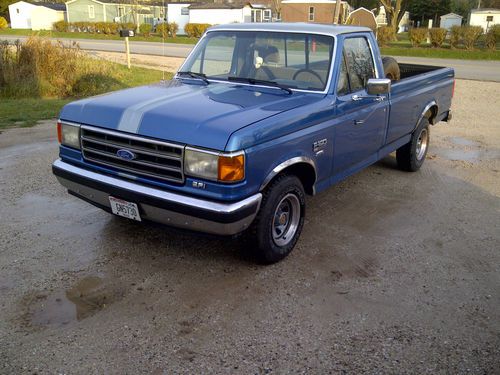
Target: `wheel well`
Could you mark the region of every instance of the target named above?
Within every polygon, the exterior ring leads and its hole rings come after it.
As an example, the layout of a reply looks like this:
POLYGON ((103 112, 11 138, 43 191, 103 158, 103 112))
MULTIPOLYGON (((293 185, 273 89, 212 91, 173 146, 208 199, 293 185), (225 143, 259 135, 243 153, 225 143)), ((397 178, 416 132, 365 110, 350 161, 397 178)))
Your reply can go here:
POLYGON ((430 124, 434 124, 434 120, 438 113, 438 109, 437 105, 432 105, 434 106, 430 107, 424 115, 424 117, 428 118, 430 124))
POLYGON ((281 171, 278 175, 273 178, 275 178, 280 175, 283 174, 293 175, 297 176, 303 185, 305 192, 309 195, 314 195, 315 191, 314 190, 314 185, 316 181, 316 173, 313 166, 307 163, 300 162, 302 163, 297 163, 290 166, 281 171))

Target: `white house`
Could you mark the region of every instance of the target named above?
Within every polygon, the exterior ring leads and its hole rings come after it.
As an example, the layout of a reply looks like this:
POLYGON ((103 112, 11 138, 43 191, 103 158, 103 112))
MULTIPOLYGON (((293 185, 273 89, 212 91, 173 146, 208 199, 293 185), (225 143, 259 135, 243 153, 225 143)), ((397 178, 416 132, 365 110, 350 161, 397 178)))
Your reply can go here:
POLYGON ((271 9, 261 5, 254 5, 248 2, 244 3, 229 2, 227 3, 193 3, 189 8, 189 23, 202 23, 214 25, 219 24, 253 22, 271 22, 271 9))
POLYGON ((461 26, 463 17, 457 14, 453 13, 449 13, 440 17, 440 27, 449 30, 454 26, 461 26))
POLYGON ((65 4, 36 2, 31 3, 24 1, 19 1, 10 5, 9 6, 9 14, 11 22, 11 29, 53 30, 53 23, 60 21, 64 21, 66 16, 66 8, 65 4))
POLYGON ((484 8, 482 9, 474 9, 470 11, 468 24, 472 26, 481 26, 486 33, 490 27, 496 24, 500 24, 500 9, 494 9, 484 8))
POLYGON ((190 22, 190 16, 189 9, 190 3, 168 3, 167 8, 167 22, 171 23, 174 22, 178 25, 179 29, 178 30, 178 34, 185 34, 184 28, 186 24, 190 22))

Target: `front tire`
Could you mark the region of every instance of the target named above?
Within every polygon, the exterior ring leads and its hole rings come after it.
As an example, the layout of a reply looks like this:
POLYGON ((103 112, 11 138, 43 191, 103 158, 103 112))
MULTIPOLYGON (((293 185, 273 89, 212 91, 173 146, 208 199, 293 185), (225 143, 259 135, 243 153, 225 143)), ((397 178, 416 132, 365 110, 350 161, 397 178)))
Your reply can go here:
POLYGON ((253 238, 257 246, 256 255, 259 262, 270 264, 280 261, 284 258, 292 251, 300 236, 304 224, 305 206, 305 195, 303 186, 300 180, 296 176, 282 175, 276 178, 264 192, 261 207, 252 229, 253 238))
POLYGON ((425 160, 428 150, 430 138, 429 120, 425 117, 424 117, 417 128, 412 135, 410 142, 396 150, 396 156, 398 167, 403 170, 413 172, 418 171, 423 164, 425 160))

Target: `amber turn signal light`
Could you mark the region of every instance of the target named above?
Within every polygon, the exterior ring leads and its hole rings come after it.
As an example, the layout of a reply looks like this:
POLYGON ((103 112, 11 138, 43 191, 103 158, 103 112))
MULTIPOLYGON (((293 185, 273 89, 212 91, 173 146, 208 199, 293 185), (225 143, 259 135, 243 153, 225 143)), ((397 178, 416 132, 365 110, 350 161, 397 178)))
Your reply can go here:
POLYGON ((235 182, 243 180, 245 177, 245 156, 244 153, 232 156, 228 156, 220 155, 218 159, 218 180, 225 182, 235 182))
POLYGON ((62 127, 60 122, 58 120, 57 125, 57 132, 58 142, 61 143, 62 143, 62 127))

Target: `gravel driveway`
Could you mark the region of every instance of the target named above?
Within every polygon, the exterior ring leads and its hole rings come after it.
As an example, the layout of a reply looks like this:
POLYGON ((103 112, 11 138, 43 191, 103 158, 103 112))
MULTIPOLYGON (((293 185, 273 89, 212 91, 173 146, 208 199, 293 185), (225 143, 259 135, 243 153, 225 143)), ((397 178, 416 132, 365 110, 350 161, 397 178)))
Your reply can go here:
POLYGON ((418 173, 405 173, 396 169, 393 155, 309 200, 306 225, 296 249, 285 261, 268 267, 254 265, 247 254, 249 250, 237 241, 194 236, 163 227, 145 226, 116 218, 66 194, 51 174, 50 163, 58 156, 53 121, 28 129, 11 129, 0 135, 0 373, 121 373, 217 373, 240 374, 271 373, 330 373, 500 374, 500 84, 458 80, 454 103, 454 122, 433 127, 429 158, 418 173))

